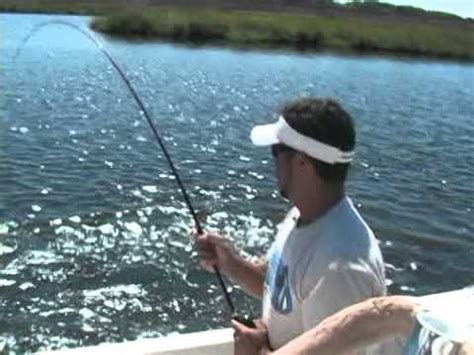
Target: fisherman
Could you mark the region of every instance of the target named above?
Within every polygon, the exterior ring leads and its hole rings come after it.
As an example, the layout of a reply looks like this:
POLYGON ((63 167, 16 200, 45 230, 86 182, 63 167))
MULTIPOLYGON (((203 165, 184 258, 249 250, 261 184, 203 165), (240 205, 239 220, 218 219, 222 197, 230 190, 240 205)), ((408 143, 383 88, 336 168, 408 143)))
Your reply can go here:
POLYGON ((254 330, 234 321, 236 331, 235 353, 240 354, 251 354, 266 346, 272 349, 277 349, 317 325, 327 317, 348 306, 369 298, 386 295, 383 259, 378 243, 372 231, 363 219, 346 193, 345 183, 349 167, 354 158, 355 132, 352 117, 333 99, 305 98, 289 103, 281 110, 277 122, 254 127, 251 133, 251 139, 256 146, 270 146, 276 165, 276 176, 282 196, 289 200, 293 206, 278 228, 277 235, 263 262, 255 262, 244 259, 234 248, 229 240, 218 233, 204 233, 196 238, 202 267, 211 272, 215 265, 224 274, 243 288, 248 293, 263 300, 262 321, 258 321, 254 330))

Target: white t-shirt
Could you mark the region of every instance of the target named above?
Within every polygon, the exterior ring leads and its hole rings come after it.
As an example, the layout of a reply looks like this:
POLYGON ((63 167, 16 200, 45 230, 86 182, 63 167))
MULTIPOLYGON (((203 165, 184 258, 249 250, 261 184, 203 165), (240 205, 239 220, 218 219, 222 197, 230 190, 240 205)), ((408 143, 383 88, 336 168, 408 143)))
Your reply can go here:
POLYGON ((310 224, 300 227, 296 226, 300 213, 294 207, 279 226, 276 239, 267 255, 269 265, 266 277, 263 301, 263 320, 268 327, 269 339, 272 348, 276 349, 320 323, 323 319, 348 306, 368 298, 385 295, 384 268, 381 252, 374 234, 357 211, 348 197, 344 197, 341 201, 322 216, 310 224))

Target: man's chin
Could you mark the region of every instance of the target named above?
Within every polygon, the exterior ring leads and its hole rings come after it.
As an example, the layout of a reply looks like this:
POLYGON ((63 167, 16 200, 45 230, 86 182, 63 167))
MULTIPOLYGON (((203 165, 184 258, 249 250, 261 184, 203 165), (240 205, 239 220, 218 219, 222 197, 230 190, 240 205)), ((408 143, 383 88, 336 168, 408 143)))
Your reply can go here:
POLYGON ((284 199, 289 200, 287 193, 282 189, 281 188, 280 193, 281 195, 284 199))

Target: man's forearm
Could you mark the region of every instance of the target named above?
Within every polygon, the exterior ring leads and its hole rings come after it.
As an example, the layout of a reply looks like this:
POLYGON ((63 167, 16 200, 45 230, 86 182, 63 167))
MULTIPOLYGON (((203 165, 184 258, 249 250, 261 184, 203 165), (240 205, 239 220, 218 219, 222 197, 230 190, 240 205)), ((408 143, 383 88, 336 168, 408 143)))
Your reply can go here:
POLYGON ((239 256, 235 261, 232 266, 228 271, 228 275, 233 281, 237 283, 248 293, 256 297, 261 298, 263 297, 263 288, 265 276, 267 265, 266 263, 259 263, 248 261, 243 258, 239 256))
POLYGON ((417 306, 409 298, 401 296, 388 297, 371 299, 349 307, 329 317, 314 329, 308 331, 271 354, 316 354, 321 355, 344 354, 350 354, 368 346, 399 335, 407 336, 411 333, 414 322, 413 313, 417 306))

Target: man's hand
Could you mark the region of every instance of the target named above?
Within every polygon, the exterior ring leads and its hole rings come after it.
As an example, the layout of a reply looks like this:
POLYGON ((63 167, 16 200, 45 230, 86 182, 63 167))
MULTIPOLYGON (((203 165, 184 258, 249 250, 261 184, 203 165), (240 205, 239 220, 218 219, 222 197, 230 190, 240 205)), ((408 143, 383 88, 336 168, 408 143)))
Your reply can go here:
POLYGON ((267 329, 261 320, 255 320, 256 328, 250 328, 232 319, 232 326, 234 329, 234 355, 267 355, 271 354, 269 346, 267 329))
POLYGON ((257 263, 245 260, 234 248, 229 240, 215 233, 205 233, 199 236, 196 231, 192 231, 196 239, 196 244, 200 259, 200 263, 203 268, 208 271, 213 272, 213 266, 216 266, 220 272, 231 279, 242 287, 244 291, 256 297, 261 298, 263 294, 263 288, 265 275, 267 267, 267 263, 257 263))
POLYGON ((199 264, 206 270, 212 272, 213 270, 213 266, 217 266, 222 273, 228 276, 230 276, 238 263, 240 257, 233 247, 229 240, 215 233, 207 233, 200 235, 196 235, 197 248, 201 259, 199 264))

